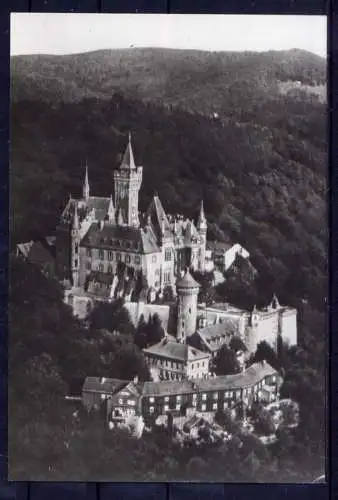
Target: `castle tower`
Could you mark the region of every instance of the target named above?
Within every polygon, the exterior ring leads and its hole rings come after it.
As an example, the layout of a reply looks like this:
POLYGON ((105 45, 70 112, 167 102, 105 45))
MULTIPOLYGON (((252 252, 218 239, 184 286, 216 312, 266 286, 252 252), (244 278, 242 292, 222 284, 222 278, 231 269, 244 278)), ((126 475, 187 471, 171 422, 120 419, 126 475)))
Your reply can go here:
POLYGON ((204 209, 203 200, 201 202, 199 218, 198 217, 197 227, 201 240, 200 252, 199 267, 200 270, 203 271, 205 270, 205 259, 206 251, 207 229, 207 221, 204 213, 204 209))
POLYGON ((90 189, 88 175, 88 167, 86 163, 85 174, 85 178, 83 186, 83 199, 87 201, 90 195, 90 189))
POLYGON ((79 287, 79 255, 80 227, 78 213, 77 209, 77 205, 75 202, 74 208, 74 212, 71 230, 71 269, 73 285, 75 287, 79 287))
POLYGON ((177 341, 185 342, 186 337, 191 335, 196 331, 197 309, 198 295, 200 286, 191 275, 188 269, 184 277, 178 280, 176 285, 178 297, 177 335, 177 341))
POLYGON ((122 211, 123 219, 128 226, 133 227, 139 227, 138 204, 138 197, 142 181, 143 167, 135 165, 134 157, 131 142, 131 136, 129 133, 129 139, 120 167, 114 171, 114 177, 115 209, 122 211))

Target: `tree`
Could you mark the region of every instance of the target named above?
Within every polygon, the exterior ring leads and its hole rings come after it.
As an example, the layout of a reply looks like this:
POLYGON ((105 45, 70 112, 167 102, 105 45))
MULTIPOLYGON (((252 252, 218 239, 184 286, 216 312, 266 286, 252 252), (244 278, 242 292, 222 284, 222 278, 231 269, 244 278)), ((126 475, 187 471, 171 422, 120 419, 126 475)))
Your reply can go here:
POLYGON ((97 302, 90 314, 88 320, 91 328, 95 330, 106 329, 112 332, 125 333, 134 333, 134 329, 128 311, 124 308, 122 299, 119 299, 113 302, 97 302))
POLYGON ((245 352, 247 349, 244 343, 240 337, 238 336, 233 336, 230 341, 229 345, 230 349, 231 349, 236 353, 239 351, 245 352))
POLYGON ((218 375, 226 375, 240 372, 240 367, 236 355, 237 354, 226 345, 223 345, 217 354, 213 364, 213 368, 214 372, 218 375))
POLYGON ((265 341, 261 341, 257 346, 256 352, 254 356, 254 362, 258 362, 265 361, 270 364, 273 368, 278 369, 280 368, 279 361, 277 357, 276 353, 272 347, 265 341))
POLYGON ((151 318, 150 316, 148 321, 147 328, 147 343, 148 345, 152 345, 161 341, 163 338, 165 334, 164 328, 162 326, 162 322, 158 314, 156 312, 151 318))

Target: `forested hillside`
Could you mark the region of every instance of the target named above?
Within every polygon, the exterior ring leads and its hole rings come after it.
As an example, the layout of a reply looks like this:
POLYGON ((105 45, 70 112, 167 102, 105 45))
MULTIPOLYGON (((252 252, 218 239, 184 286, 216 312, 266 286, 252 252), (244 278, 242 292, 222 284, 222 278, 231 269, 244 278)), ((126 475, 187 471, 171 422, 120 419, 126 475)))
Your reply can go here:
POLYGON ((279 83, 298 82, 309 86, 308 92, 318 92, 317 86, 326 86, 326 63, 324 59, 309 52, 295 49, 288 51, 272 51, 260 53, 250 52, 213 52, 190 50, 180 50, 153 48, 129 49, 106 50, 63 56, 55 56, 41 55, 12 57, 11 65, 12 96, 14 100, 42 98, 48 102, 63 101, 79 101, 85 98, 109 99, 117 92, 129 98, 157 102, 163 105, 176 106, 194 112, 210 114, 217 111, 222 117, 240 113, 244 118, 257 103, 265 101, 268 96, 275 98, 281 91, 279 83))
POLYGON ((88 162, 92 193, 109 195, 113 190, 112 174, 125 147, 127 131, 132 129, 134 150, 137 162, 144 165, 144 176, 141 194, 141 209, 146 207, 154 191, 158 192, 168 212, 178 211, 190 217, 196 216, 200 200, 204 199, 209 225, 209 239, 228 239, 242 243, 252 253, 252 263, 268 278, 266 292, 269 297, 273 289, 288 301, 305 296, 322 308, 326 290, 326 174, 325 107, 307 101, 295 102, 286 98, 266 104, 259 111, 256 123, 243 124, 234 119, 223 122, 177 110, 166 110, 158 106, 116 96, 109 101, 87 100, 76 103, 62 103, 51 106, 42 102, 21 101, 12 105, 11 177, 12 187, 12 236, 16 242, 53 232, 59 214, 70 193, 80 194, 84 173, 84 163, 88 162))
MULTIPOLYGON (((166 210, 195 218, 202 198, 208 222, 208 238, 241 243, 251 254, 251 263, 260 272, 252 288, 230 276, 228 280, 235 298, 266 304, 275 291, 282 302, 299 308, 299 349, 291 350, 287 375, 289 391, 302 401, 302 424, 294 446, 284 442, 272 456, 256 448, 256 463, 244 465, 242 457, 227 450, 205 462, 203 458, 174 454, 170 443, 137 445, 136 456, 127 451, 119 472, 121 476, 132 468, 128 461, 136 460, 135 470, 143 463, 138 479, 169 479, 181 472, 180 479, 191 478, 191 470, 199 470, 199 478, 210 477, 211 469, 222 480, 296 480, 297 466, 302 462, 302 479, 307 480, 322 472, 324 451, 324 425, 327 282, 327 153, 325 104, 307 91, 281 92, 280 82, 299 82, 309 88, 326 85, 325 60, 302 51, 233 54, 147 49, 130 51, 107 51, 62 57, 32 56, 12 58, 10 202, 12 244, 52 234, 69 194, 80 195, 87 160, 92 194, 110 195, 113 188, 112 175, 120 160, 130 131, 136 162, 143 165, 144 176, 140 196, 141 209, 145 209, 156 190, 166 210), (158 468, 152 469, 149 456, 158 456, 158 468), (173 457, 162 460, 164 452, 173 457)), ((73 378, 83 378, 85 374, 130 377, 135 373, 125 373, 125 355, 140 376, 144 373, 142 358, 127 334, 121 346, 103 336, 72 319, 57 283, 51 283, 30 266, 13 259, 11 265, 10 344, 11 348, 10 383, 12 463, 16 478, 22 478, 27 463, 31 463, 30 478, 41 478, 41 463, 45 464, 44 477, 61 478, 72 468, 75 479, 94 477, 113 465, 124 447, 135 447, 127 437, 107 436, 97 423, 78 425, 64 405, 63 395, 73 378), (90 460, 97 450, 98 441, 104 450, 101 462, 90 460), (55 436, 52 448, 45 448, 50 436, 55 436), (62 412, 55 418, 54 410, 56 403, 62 412)), ((226 287, 217 291, 227 299, 226 287)))

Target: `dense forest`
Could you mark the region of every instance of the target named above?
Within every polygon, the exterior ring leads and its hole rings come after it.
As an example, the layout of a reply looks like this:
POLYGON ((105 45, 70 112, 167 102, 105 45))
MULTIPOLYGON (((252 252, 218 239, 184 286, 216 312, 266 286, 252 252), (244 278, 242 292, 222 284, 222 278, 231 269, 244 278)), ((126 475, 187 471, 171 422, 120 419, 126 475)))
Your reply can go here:
MULTIPOLYGON (((11 150, 11 244, 52 234, 69 193, 79 196, 87 160, 92 193, 109 196, 113 188, 112 173, 120 161, 130 129, 136 162, 145 168, 140 197, 141 210, 145 209, 156 190, 166 210, 195 218, 202 198, 208 222, 208 238, 241 243, 251 254, 250 259, 258 274, 250 284, 233 273, 215 292, 224 299, 244 302, 239 305, 266 304, 275 291, 282 302, 299 308, 299 348, 286 354, 286 393, 302 400, 303 418, 299 436, 271 456, 258 450, 243 466, 243 455, 212 455, 207 461, 202 457, 180 457, 168 442, 167 465, 154 471, 147 457, 163 453, 162 440, 137 444, 137 454, 127 457, 125 472, 131 469, 130 460, 145 464, 138 479, 165 478, 168 471, 182 479, 189 477, 189 471, 198 469, 201 480, 220 463, 234 463, 234 469, 218 470, 220 480, 283 480, 293 474, 301 458, 306 457, 302 474, 304 481, 323 469, 327 287, 327 179, 326 106, 312 94, 301 92, 296 96, 278 92, 278 81, 299 81, 308 86, 325 84, 325 61, 312 54, 295 51, 259 54, 212 54, 184 51, 141 50, 118 53, 110 51, 57 58, 46 56, 12 58, 11 150)), ((107 470, 122 445, 121 437, 112 435, 109 439, 96 423, 75 423, 70 409, 61 398, 66 390, 88 373, 123 377, 148 376, 139 350, 132 340, 134 332, 128 327, 119 343, 92 321, 88 329, 76 321, 62 302, 62 291, 57 283, 50 282, 36 270, 13 258, 11 265, 10 344, 10 445, 14 474, 18 479, 27 463, 31 464, 31 479, 41 477, 39 469, 45 457, 46 470, 41 472, 57 479, 78 461, 80 449, 84 456, 77 469, 79 478, 93 477, 101 462, 83 464, 101 442, 107 470), (54 456, 44 446, 45 435, 55 436, 54 456), (124 359, 132 360, 133 373, 126 373, 124 359), (55 416, 56 403, 61 410, 55 416)), ((135 447, 125 438, 125 446, 135 447)))

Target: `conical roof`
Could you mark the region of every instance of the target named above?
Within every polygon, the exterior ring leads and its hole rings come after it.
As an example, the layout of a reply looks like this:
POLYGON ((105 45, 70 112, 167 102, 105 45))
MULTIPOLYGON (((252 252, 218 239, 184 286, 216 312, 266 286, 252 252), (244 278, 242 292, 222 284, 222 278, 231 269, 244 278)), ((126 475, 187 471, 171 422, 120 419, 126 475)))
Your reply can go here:
POLYGON ((121 165, 122 168, 134 169, 136 168, 134 158, 133 152, 131 144, 131 136, 129 133, 129 138, 127 146, 125 150, 121 165))
POLYGON ((175 286, 179 289, 189 289, 200 288, 200 284, 194 279, 188 270, 184 276, 184 277, 178 280, 175 286))

